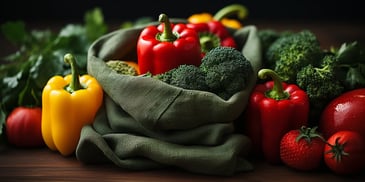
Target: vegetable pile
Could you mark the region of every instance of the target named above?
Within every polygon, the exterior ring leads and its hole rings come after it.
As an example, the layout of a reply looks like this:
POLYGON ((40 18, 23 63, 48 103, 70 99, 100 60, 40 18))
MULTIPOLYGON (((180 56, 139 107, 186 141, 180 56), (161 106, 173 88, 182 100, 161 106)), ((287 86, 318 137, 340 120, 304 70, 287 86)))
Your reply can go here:
MULTIPOLYGON (((264 67, 274 70, 283 81, 297 86, 305 91, 309 100, 309 112, 302 111, 294 114, 308 114, 308 122, 300 127, 289 129, 279 135, 274 133, 281 125, 277 124, 286 120, 281 118, 271 122, 271 127, 266 127, 264 120, 255 127, 248 127, 246 131, 253 141, 256 148, 264 147, 268 144, 256 142, 259 139, 274 135, 281 143, 274 145, 279 148, 279 161, 290 167, 300 170, 317 170, 323 163, 332 171, 338 174, 346 175, 358 173, 365 168, 365 157, 361 154, 365 153, 363 122, 365 118, 363 114, 365 75, 364 69, 365 63, 365 48, 356 41, 349 43, 344 43, 338 48, 332 47, 328 50, 321 48, 318 38, 309 30, 304 30, 297 32, 279 32, 269 29, 258 32, 263 46, 264 67), (267 129, 271 135, 265 133, 267 129)), ((264 110, 264 112, 280 115, 277 111, 282 107, 278 107, 264 110)), ((263 148, 260 152, 272 154, 274 150, 267 150, 263 148)), ((282 114, 283 118, 287 118, 293 112, 289 110, 286 114, 282 114)), ((247 117, 248 123, 255 121, 253 117, 247 117)), ((252 93, 252 102, 258 101, 252 93)), ((290 119, 290 122, 295 123, 299 119, 290 119)), ((276 102, 282 101, 278 98, 276 102)), ((271 160, 266 159, 269 163, 271 160)))
POLYGON ((309 30, 304 30, 297 32, 279 32, 269 29, 259 31, 260 38, 264 46, 263 55, 265 64, 264 67, 272 69, 278 73, 278 74, 285 82, 297 84, 300 88, 304 89, 308 95, 310 100, 310 123, 314 125, 317 123, 321 113, 328 102, 346 91, 352 90, 358 88, 365 87, 365 58, 364 47, 355 41, 350 43, 344 43, 338 48, 333 47, 329 50, 321 49, 319 39, 309 30))
MULTIPOLYGON (((250 96, 247 108, 237 120, 237 132, 247 135, 252 142, 252 154, 272 164, 284 164, 295 169, 304 171, 317 170, 323 163, 332 171, 339 174, 353 174, 365 169, 365 129, 364 125, 365 117, 363 107, 365 103, 365 48, 357 42, 343 43, 340 47, 322 48, 316 35, 308 29, 297 32, 287 31, 279 32, 268 28, 257 31, 262 44, 262 55, 264 62, 261 70, 257 73, 259 78, 250 96)), ((22 147, 47 146, 65 156, 71 155, 75 151, 82 126, 91 123, 102 102, 103 90, 94 78, 87 74, 86 65, 88 47, 97 39, 108 31, 101 10, 97 8, 86 13, 84 25, 68 24, 57 35, 48 30, 27 32, 24 22, 9 22, 2 25, 1 30, 7 39, 19 47, 18 51, 4 58, 0 67, 1 102, 0 107, 0 135, 13 145, 22 147), (78 113, 69 113, 72 107, 85 108, 78 113), (77 123, 75 118, 81 122, 70 128, 63 120, 77 123), (69 98, 71 94, 76 96, 77 102, 69 98), (71 66, 63 61, 71 61, 71 66), (69 84, 73 88, 67 90, 69 84)), ((239 44, 234 39, 229 30, 243 28, 242 22, 228 18, 233 12, 241 19, 248 15, 245 7, 235 4, 224 8, 215 15, 207 14, 197 14, 187 18, 187 23, 172 24, 166 14, 160 14, 158 26, 148 25, 140 34, 136 47, 137 60, 106 60, 107 66, 121 75, 150 77, 167 84, 185 89, 211 92, 225 100, 244 89, 254 73, 249 60, 237 49, 239 44)), ((137 24, 124 24, 122 28, 141 25, 137 24)), ((153 19, 143 19, 144 24, 153 19)))

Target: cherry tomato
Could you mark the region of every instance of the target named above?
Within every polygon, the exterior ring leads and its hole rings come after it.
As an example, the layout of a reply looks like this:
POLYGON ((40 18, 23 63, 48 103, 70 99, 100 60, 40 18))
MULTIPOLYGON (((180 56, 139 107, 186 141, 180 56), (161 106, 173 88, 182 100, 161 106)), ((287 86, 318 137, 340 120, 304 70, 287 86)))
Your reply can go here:
POLYGON ((11 144, 20 147, 33 147, 45 145, 42 137, 41 128, 41 108, 37 107, 22 107, 24 106, 16 108, 11 112, 7 118, 5 128, 8 141, 11 144))
MULTIPOLYGON (((357 89, 349 91, 341 95, 333 100, 327 105, 322 114, 321 118, 319 122, 319 128, 323 135, 326 139, 338 131, 345 130, 349 130, 356 131, 361 134, 365 134, 365 87, 360 89, 357 89)), ((365 141, 365 135, 364 136, 363 136, 365 141)))
POLYGON ((344 175, 357 173, 364 169, 365 169, 365 141, 362 136, 358 133, 353 131, 339 131, 334 134, 327 140, 328 144, 324 148, 324 160, 327 166, 335 173, 344 175))

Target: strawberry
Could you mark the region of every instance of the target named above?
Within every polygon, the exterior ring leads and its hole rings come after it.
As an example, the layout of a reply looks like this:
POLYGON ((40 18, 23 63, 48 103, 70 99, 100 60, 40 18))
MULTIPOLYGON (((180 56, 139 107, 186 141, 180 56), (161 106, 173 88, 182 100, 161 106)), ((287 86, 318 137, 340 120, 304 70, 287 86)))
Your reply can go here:
POLYGON ((293 168, 299 170, 307 171, 317 169, 321 165, 323 157, 323 152, 325 145, 325 141, 323 137, 316 131, 317 127, 311 128, 304 126, 296 130, 292 130, 288 132, 282 137, 280 145, 280 155, 282 162, 288 166, 293 168))

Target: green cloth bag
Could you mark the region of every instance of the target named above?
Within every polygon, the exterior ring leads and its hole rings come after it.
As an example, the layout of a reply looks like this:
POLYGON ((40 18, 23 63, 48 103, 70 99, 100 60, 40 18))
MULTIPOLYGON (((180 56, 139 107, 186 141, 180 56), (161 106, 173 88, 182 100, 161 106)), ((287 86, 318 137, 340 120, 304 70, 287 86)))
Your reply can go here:
POLYGON ((101 37, 92 44, 88 52, 88 73, 96 78, 104 89, 104 103, 98 112, 92 125, 87 125, 82 128, 80 139, 76 151, 76 158, 86 164, 113 163, 122 168, 133 170, 142 170, 157 169, 169 167, 176 167, 191 172, 212 175, 232 175, 238 172, 253 170, 253 165, 246 158, 252 142, 245 136, 235 132, 234 122, 243 112, 247 104, 249 96, 257 80, 256 76, 261 64, 261 46, 256 27, 251 25, 232 32, 242 52, 251 63, 254 71, 245 89, 235 94, 229 100, 224 100, 213 93, 179 88, 149 77, 133 76, 118 74, 106 66, 105 61, 116 59, 123 60, 136 60, 136 47, 139 34, 145 26, 123 29, 112 32, 101 37))

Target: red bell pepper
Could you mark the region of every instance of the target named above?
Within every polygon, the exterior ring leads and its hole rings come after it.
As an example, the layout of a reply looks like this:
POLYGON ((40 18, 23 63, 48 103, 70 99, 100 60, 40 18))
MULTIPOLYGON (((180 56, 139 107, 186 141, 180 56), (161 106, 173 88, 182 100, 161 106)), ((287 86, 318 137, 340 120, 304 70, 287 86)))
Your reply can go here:
POLYGON ((180 23, 175 25, 171 23, 166 14, 161 14, 159 17, 160 25, 156 26, 149 26, 142 30, 142 31, 137 42, 137 54, 140 73, 143 74, 149 72, 153 75, 160 74, 184 64, 189 64, 199 66, 201 62, 201 52, 198 33, 194 30, 186 26, 186 24, 180 23))
POLYGON ((300 89, 297 85, 284 83, 274 71, 269 69, 261 69, 258 73, 259 78, 264 79, 270 76, 273 80, 261 84, 257 84, 250 96, 249 103, 244 115, 245 122, 244 127, 245 133, 251 140, 253 144, 253 153, 263 155, 266 161, 273 164, 281 163, 280 154, 280 143, 281 139, 285 133, 292 129, 298 129, 302 126, 306 126, 308 122, 309 108, 309 99, 305 91, 300 89))
POLYGON ((215 20, 212 20, 208 22, 198 23, 190 23, 186 26, 195 30, 199 33, 199 37, 203 56, 212 49, 219 46, 223 46, 237 48, 236 42, 224 25, 219 21, 215 20))

